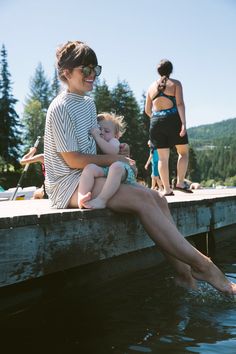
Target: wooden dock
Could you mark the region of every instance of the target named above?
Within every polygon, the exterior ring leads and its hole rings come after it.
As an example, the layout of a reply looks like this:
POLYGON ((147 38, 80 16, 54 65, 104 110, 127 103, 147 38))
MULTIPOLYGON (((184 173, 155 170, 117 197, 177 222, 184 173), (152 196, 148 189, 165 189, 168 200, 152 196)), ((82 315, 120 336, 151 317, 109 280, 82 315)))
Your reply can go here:
MULTIPOLYGON (((147 235, 135 215, 114 213, 109 210, 83 210, 69 209, 63 210, 50 208, 48 200, 20 200, 16 201, 0 201, 0 287, 4 287, 72 268, 91 265, 99 272, 101 277, 117 274, 121 271, 127 272, 151 266, 160 260, 160 255, 151 239, 147 235)), ((209 242, 208 236, 226 228, 236 228, 236 188, 228 188, 226 189, 200 189, 191 194, 175 191, 175 196, 167 197, 172 214, 178 228, 185 237, 199 236, 197 244, 209 242)))

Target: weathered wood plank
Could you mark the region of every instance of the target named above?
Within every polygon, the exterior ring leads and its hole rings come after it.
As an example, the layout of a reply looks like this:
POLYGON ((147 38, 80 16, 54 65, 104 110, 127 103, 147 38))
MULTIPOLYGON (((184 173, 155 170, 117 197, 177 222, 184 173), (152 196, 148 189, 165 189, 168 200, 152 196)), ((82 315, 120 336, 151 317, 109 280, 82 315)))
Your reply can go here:
MULTIPOLYGON (((26 201, 0 202, 0 286, 2 287, 74 267, 93 264, 125 255, 143 251, 154 247, 154 243, 146 234, 135 215, 114 213, 108 210, 83 211, 72 209, 63 210, 51 209, 48 200, 28 200, 26 201)), ((169 197, 168 201, 174 219, 178 228, 185 237, 205 233, 212 230, 236 224, 236 189, 216 191, 200 190, 190 195, 179 192, 173 197, 169 197)))

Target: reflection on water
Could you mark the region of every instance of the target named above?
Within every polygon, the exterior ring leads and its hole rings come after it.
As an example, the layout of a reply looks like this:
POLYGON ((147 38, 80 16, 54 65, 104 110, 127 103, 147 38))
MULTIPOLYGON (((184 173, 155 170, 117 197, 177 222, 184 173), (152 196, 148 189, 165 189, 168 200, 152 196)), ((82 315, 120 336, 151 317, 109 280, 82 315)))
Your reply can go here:
MULTIPOLYGON (((215 353, 234 354, 236 350, 236 301, 229 297, 223 296, 207 284, 199 282, 199 291, 188 291, 174 286, 171 271, 165 263, 159 267, 139 272, 97 288, 84 296, 75 281, 60 291, 49 301, 37 304, 26 310, 4 319, 1 323, 1 344, 4 339, 8 344, 8 354, 12 345, 17 345, 18 349, 22 348, 26 351, 31 349, 31 353, 44 352, 58 353, 105 354, 166 353, 176 354, 191 353, 215 353)), ((232 281, 236 282, 236 243, 233 250, 231 243, 228 251, 224 248, 218 258, 220 266, 232 281)))

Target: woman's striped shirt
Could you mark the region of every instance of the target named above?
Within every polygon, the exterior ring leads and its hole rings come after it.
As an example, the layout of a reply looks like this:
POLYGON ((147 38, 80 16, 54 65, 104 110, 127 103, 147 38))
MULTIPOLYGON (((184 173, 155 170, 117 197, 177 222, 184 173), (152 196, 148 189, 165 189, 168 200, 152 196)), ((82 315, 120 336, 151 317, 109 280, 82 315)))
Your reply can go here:
POLYGON ((87 96, 81 96, 77 94, 64 91, 53 100, 48 109, 46 120, 44 142, 44 153, 46 173, 45 184, 47 193, 51 202, 51 206, 58 208, 66 208, 71 197, 78 185, 82 170, 70 168, 65 162, 60 153, 61 152, 73 152, 75 151, 86 154, 96 154, 96 145, 95 141, 89 133, 90 129, 97 125, 97 119, 96 108, 93 100, 87 96))

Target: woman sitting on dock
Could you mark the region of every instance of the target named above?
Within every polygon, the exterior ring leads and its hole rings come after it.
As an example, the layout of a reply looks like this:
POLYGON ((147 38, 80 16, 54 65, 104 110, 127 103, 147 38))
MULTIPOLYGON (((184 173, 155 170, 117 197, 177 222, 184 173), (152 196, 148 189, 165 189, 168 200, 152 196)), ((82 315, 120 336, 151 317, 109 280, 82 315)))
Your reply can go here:
MULTIPOLYGON (((99 66, 95 52, 83 42, 73 41, 65 44, 57 50, 57 66, 60 79, 66 84, 67 89, 56 97, 52 102, 47 113, 44 142, 44 152, 46 172, 46 187, 52 206, 59 208, 78 208, 78 187, 82 168, 91 163, 101 166, 108 166, 117 160, 129 163, 129 159, 121 155, 97 155, 95 141, 89 133, 90 129, 97 125, 97 116, 94 101, 85 94, 92 90, 95 79, 101 72, 101 66, 99 66)), ((137 184, 133 185, 121 184, 118 191, 108 202, 108 207, 114 211, 119 212, 135 213, 143 225, 146 231, 176 270, 176 284, 196 289, 196 279, 206 281, 223 293, 230 294, 236 294, 236 284, 231 283, 211 260, 196 249, 183 237, 177 229, 171 217, 166 198, 160 196, 158 192, 137 184)), ((100 193, 106 178, 95 178, 95 184, 91 194, 93 199, 100 193)))

